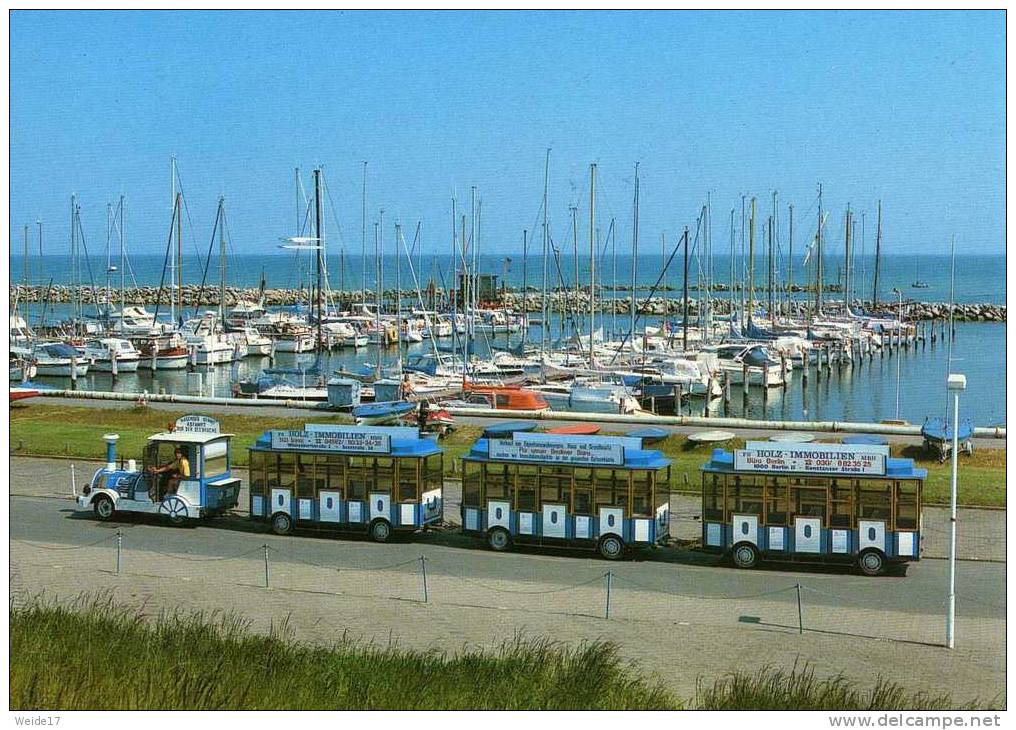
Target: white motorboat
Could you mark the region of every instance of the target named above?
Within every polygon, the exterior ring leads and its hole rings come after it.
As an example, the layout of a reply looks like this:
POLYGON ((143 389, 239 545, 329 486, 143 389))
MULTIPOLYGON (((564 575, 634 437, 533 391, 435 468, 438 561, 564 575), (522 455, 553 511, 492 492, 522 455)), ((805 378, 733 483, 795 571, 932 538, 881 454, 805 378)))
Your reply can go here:
POLYGON ((62 343, 38 343, 32 352, 38 377, 71 377, 73 371, 78 378, 86 375, 89 367, 88 361, 73 346, 62 343))
POLYGON ((90 366, 93 371, 104 372, 112 372, 115 360, 117 374, 135 372, 140 368, 141 355, 130 340, 120 338, 108 337, 87 341, 79 351, 90 362, 90 366))

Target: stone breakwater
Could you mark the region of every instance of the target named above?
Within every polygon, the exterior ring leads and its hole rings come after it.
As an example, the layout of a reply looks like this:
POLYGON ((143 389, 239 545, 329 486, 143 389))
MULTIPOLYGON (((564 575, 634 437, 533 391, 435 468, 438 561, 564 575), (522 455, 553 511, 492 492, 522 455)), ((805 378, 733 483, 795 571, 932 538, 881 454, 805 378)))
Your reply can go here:
MULTIPOLYGON (((10 302, 45 302, 66 304, 74 300, 74 288, 65 285, 35 286, 14 285, 10 287, 10 302)), ((964 303, 954 305, 954 316, 957 321, 1006 322, 1006 306, 989 303, 964 303)), ((576 292, 569 290, 548 293, 548 310, 557 315, 563 312, 587 312, 589 308, 589 291, 576 292)), ((905 301, 903 305, 906 319, 920 321, 949 319, 949 303, 905 301)), ((640 295, 637 306, 650 316, 679 315, 684 309, 680 296, 657 296, 647 299, 640 295)), ((506 306, 517 311, 539 313, 542 308, 542 295, 538 292, 526 292, 509 290, 495 306, 506 306)), ((183 286, 182 297, 185 306, 218 306, 219 292, 218 287, 183 286)), ((308 303, 308 292, 291 289, 265 289, 264 302, 269 307, 308 303)), ((604 291, 596 297, 596 310, 628 314, 630 310, 630 298, 604 291)), ((159 296, 158 287, 141 287, 127 291, 127 303, 154 306, 159 296)), ((241 300, 256 301, 262 296, 257 288, 227 287, 226 304, 231 307, 241 300)), ((333 296, 344 306, 373 300, 373 292, 345 291, 333 296)), ((108 300, 104 288, 81 287, 81 300, 87 305, 108 300)), ((439 289, 423 294, 425 304, 429 307, 438 305, 446 300, 445 292, 439 289)), ((898 309, 897 302, 885 300, 874 310, 880 314, 895 315, 898 309)), ((730 304, 728 298, 717 296, 714 300, 714 313, 729 314, 730 304)), ((406 307, 417 305, 416 291, 404 290, 402 296, 406 307)), ((698 298, 689 298, 689 313, 698 315, 700 302, 698 298)), ((169 309, 168 291, 163 290, 161 296, 162 308, 169 309)), ((764 307, 767 295, 756 292, 757 307, 764 307)), ((109 299, 118 307, 119 291, 109 292, 109 299)), ((870 310, 870 304, 855 300, 853 306, 870 310)), ((396 293, 392 290, 384 293, 386 301, 393 302, 396 293)), ((798 302, 795 307, 807 306, 805 302, 798 302)))

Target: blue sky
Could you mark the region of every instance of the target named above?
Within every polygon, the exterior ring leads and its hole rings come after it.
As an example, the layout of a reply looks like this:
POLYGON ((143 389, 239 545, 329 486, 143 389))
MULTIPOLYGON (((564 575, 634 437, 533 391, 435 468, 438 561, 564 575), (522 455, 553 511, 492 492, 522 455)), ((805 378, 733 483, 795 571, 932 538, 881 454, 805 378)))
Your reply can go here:
POLYGON ((48 253, 67 251, 69 195, 77 192, 91 251, 105 242, 105 204, 124 192, 129 204, 128 236, 131 251, 162 252, 170 214, 170 156, 178 157, 197 247, 207 247, 218 195, 225 195, 235 251, 270 252, 295 226, 293 169, 323 165, 342 233, 328 215, 329 243, 360 252, 361 161, 369 160, 368 203, 372 221, 383 206, 386 227, 398 217, 410 231, 421 221, 425 250, 447 252, 453 194, 467 207, 471 185, 482 199, 483 250, 521 250, 522 228, 532 229, 541 206, 544 149, 552 147, 549 208, 553 237, 570 240, 569 205, 579 206, 580 232, 586 229, 588 163, 598 163, 600 225, 616 216, 623 246, 630 240, 633 163, 641 162, 641 237, 656 252, 662 232, 676 237, 712 193, 716 245, 726 245, 730 210, 744 193, 757 196, 766 215, 772 189, 798 212, 798 232, 815 225, 815 183, 823 182, 834 242, 846 203, 867 214, 870 236, 876 198, 884 201, 886 247, 895 252, 947 252, 949 235, 957 234, 960 252, 1004 252, 1004 15, 1000 12, 954 13, 733 13, 352 13, 14 12, 11 16, 11 236, 20 251, 21 226, 43 219, 48 253))

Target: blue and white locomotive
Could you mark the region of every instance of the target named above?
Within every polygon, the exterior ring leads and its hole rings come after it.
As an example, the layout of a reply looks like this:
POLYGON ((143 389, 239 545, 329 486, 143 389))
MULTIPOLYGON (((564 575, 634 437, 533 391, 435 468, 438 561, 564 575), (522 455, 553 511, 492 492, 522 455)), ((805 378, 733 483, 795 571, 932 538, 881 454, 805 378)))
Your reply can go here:
POLYGON ((231 474, 231 434, 220 433, 218 421, 203 415, 188 415, 177 420, 169 430, 149 436, 140 469, 134 459, 117 464, 116 446, 120 435, 107 433, 103 438, 107 448, 107 463, 95 473, 75 501, 80 508, 93 510, 98 520, 110 520, 119 512, 145 513, 165 516, 174 524, 222 514, 238 505, 240 480, 231 474), (168 471, 164 465, 173 462, 174 452, 180 451, 184 470, 168 471))

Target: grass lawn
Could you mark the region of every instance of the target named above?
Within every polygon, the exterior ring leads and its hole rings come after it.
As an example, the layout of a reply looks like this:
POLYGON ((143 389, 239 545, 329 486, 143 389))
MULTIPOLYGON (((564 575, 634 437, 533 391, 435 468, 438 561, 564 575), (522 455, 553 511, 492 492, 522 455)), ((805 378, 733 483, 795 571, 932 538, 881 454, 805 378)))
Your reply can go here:
MULTIPOLYGON (((139 408, 125 410, 52 405, 38 402, 10 407, 10 453, 100 459, 104 451, 102 433, 115 432, 122 435, 118 451, 126 457, 140 458, 146 438, 186 413, 139 408)), ((1005 449, 981 448, 971 456, 961 455, 959 463, 959 503, 966 505, 1005 506, 1005 449)), ((237 465, 246 466, 247 449, 263 431, 271 429, 300 429, 306 422, 325 423, 351 423, 347 416, 310 414, 287 418, 231 414, 218 417, 223 431, 235 434, 234 453, 237 465)), ((709 459, 712 446, 692 444, 682 435, 675 435, 654 446, 673 461, 672 484, 675 489, 697 490, 700 483, 699 467, 709 459)), ((893 455, 914 458, 918 466, 928 469, 924 500, 929 503, 947 503, 949 498, 950 463, 941 464, 918 446, 897 446, 892 447, 893 455)), ((453 463, 466 452, 482 431, 478 426, 462 426, 441 442, 446 454, 446 468, 453 469, 453 463)), ((738 439, 724 444, 727 449, 743 447, 743 440, 738 439)))
POLYGON ((754 672, 738 671, 714 681, 700 681, 696 699, 685 702, 620 658, 616 646, 601 641, 571 648, 547 641, 517 639, 492 650, 467 650, 454 654, 414 651, 393 644, 365 646, 343 639, 328 647, 311 646, 294 640, 284 624, 268 635, 252 633, 238 617, 173 614, 146 618, 136 609, 85 596, 70 608, 36 600, 10 609, 10 709, 15 710, 52 710, 455 709, 716 709, 933 710, 960 709, 947 694, 925 695, 876 677, 871 688, 860 688, 840 677, 819 678, 807 667, 789 672, 766 667, 754 672))

